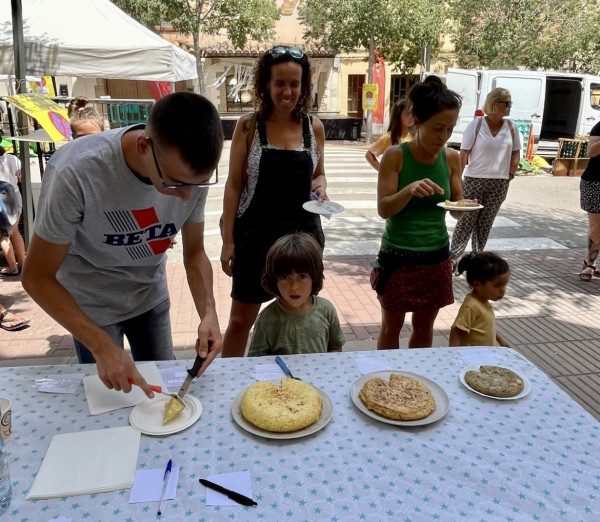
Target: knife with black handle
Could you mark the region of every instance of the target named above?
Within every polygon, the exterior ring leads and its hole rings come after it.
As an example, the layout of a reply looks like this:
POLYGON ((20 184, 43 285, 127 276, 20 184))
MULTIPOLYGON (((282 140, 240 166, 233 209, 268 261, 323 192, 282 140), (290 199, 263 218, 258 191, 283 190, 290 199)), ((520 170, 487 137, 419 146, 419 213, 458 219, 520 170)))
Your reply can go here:
POLYGON ((187 370, 188 374, 179 391, 177 394, 181 399, 185 396, 192 382, 196 376, 203 363, 206 360, 197 355, 192 368, 187 370))

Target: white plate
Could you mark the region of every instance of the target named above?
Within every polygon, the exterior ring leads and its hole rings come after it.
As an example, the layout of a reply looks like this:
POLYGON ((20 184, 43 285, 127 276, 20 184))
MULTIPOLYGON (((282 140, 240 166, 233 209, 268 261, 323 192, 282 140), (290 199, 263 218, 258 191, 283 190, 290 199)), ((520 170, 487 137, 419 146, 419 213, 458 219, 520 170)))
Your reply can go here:
POLYGON ((333 214, 340 213, 346 209, 340 204, 328 200, 324 201, 311 200, 304 203, 303 206, 304 209, 310 212, 323 215, 333 214))
POLYGON ((186 395, 183 400, 188 409, 184 409, 174 420, 163 426, 162 423, 164 408, 170 397, 162 396, 157 396, 153 399, 147 399, 133 408, 130 414, 129 422, 134 429, 148 435, 167 435, 179 432, 187 428, 196 422, 200 418, 202 411, 202 404, 198 399, 190 395, 186 395))
POLYGON ((515 370, 510 368, 506 368, 512 371, 516 374, 522 379, 524 383, 524 387, 521 393, 511 397, 499 397, 488 395, 476 390, 470 386, 465 380, 465 374, 469 371, 479 371, 481 365, 472 365, 466 367, 461 370, 459 377, 461 383, 469 390, 479 395, 493 399, 500 400, 514 400, 522 398, 526 396, 530 393, 531 389, 531 385, 529 381, 526 377, 515 370))
POLYGON ((437 206, 446 210, 453 211, 461 211, 465 212, 478 210, 484 208, 483 205, 469 206, 454 206, 446 205, 445 202, 438 202, 437 206))
POLYGON ((357 408, 370 417, 376 420, 386 423, 399 426, 417 426, 429 424, 437 421, 443 418, 449 410, 449 399, 443 388, 433 381, 420 375, 408 372, 391 370, 393 371, 378 371, 369 373, 362 376, 353 383, 351 389, 351 399, 357 408), (429 388, 436 402, 436 409, 429 415, 425 418, 411 421, 403 421, 390 419, 380 415, 367 408, 359 397, 360 392, 365 383, 372 378, 379 378, 388 381, 392 373, 411 377, 421 382, 429 388))
POLYGON ((241 412, 241 401, 246 389, 239 393, 232 404, 232 416, 235 422, 243 429, 255 435, 271 439, 294 439, 310 435, 324 428, 330 421, 333 415, 333 404, 329 397, 321 390, 315 387, 320 394, 323 400, 322 411, 318 420, 314 423, 302 429, 291 432, 287 432, 283 433, 264 430, 257 427, 245 419, 241 412))

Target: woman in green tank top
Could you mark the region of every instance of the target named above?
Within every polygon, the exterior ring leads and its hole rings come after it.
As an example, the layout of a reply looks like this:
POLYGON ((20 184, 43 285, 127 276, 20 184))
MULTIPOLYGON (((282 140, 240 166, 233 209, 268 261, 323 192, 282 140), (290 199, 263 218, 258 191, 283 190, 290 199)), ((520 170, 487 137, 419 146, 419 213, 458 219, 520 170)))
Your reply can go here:
MULTIPOLYGON (((463 196, 458 152, 444 147, 457 121, 461 101, 460 97, 448 88, 436 77, 432 76, 414 86, 409 94, 409 109, 414 119, 413 140, 386 150, 381 161, 378 180, 378 214, 387 221, 377 262, 371 276, 372 287, 377 291, 382 310, 382 325, 378 340, 378 349, 398 348, 400 332, 407 312, 412 312, 412 332, 408 347, 431 347, 434 322, 440 308, 453 303, 452 274, 449 252, 449 238, 445 223, 445 211, 436 204, 446 200, 461 201, 463 196)), ((462 214, 453 211, 453 217, 458 219, 462 214)))

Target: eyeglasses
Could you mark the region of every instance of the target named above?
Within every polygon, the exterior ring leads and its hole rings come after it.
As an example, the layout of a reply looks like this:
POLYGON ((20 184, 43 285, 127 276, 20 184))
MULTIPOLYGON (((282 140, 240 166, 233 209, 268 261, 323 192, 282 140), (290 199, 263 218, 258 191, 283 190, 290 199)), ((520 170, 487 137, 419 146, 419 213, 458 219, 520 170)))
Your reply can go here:
POLYGON ((207 186, 214 185, 218 183, 218 166, 215 170, 214 182, 212 179, 212 177, 207 181, 195 183, 176 183, 170 184, 166 183, 162 174, 151 138, 145 137, 150 144, 156 168, 159 176, 161 180, 163 189, 172 189, 207 186))
POLYGON ((306 56, 305 52, 301 49, 297 47, 277 46, 266 52, 273 58, 277 58, 283 55, 288 54, 293 58, 297 60, 301 60, 306 56))
POLYGON ((499 101, 496 103, 503 104, 508 108, 511 108, 513 104, 513 102, 511 101, 499 101))

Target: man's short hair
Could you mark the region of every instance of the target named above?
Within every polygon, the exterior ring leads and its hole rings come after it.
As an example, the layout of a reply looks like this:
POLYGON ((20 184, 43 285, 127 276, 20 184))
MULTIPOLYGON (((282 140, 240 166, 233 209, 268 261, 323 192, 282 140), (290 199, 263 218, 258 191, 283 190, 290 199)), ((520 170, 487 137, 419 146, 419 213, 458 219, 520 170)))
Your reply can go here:
POLYGON ((183 160, 199 173, 215 170, 218 164, 222 151, 224 138, 221 120, 216 108, 208 99, 198 94, 187 92, 178 92, 165 96, 157 101, 152 108, 147 125, 147 133, 153 140, 158 149, 174 147, 180 151, 183 160))

